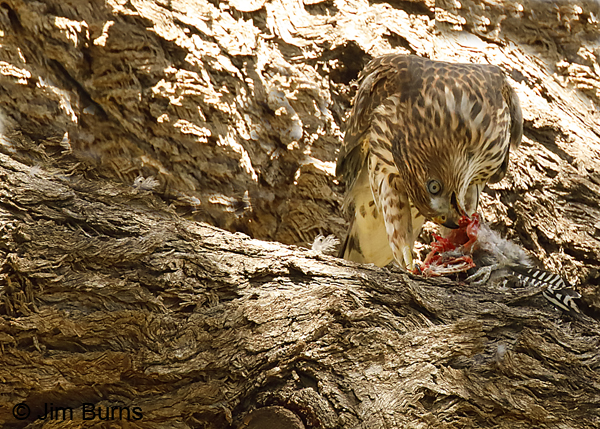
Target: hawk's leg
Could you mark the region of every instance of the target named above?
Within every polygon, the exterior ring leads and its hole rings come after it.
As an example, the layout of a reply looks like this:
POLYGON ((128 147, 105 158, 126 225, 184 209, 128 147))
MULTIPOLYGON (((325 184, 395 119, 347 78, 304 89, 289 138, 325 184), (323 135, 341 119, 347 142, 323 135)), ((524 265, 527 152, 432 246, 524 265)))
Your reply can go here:
POLYGON ((400 266, 410 271, 414 270, 414 265, 412 251, 414 243, 410 205, 407 194, 396 189, 395 182, 400 180, 398 176, 389 175, 387 181, 391 181, 392 184, 387 183, 382 186, 379 198, 389 242, 394 257, 400 266))
POLYGON ((423 222, 423 217, 413 208, 405 191, 400 177, 396 168, 373 155, 370 160, 370 183, 374 198, 382 213, 390 247, 395 259, 400 266, 408 270, 414 270, 412 250, 416 237, 419 233, 423 222))

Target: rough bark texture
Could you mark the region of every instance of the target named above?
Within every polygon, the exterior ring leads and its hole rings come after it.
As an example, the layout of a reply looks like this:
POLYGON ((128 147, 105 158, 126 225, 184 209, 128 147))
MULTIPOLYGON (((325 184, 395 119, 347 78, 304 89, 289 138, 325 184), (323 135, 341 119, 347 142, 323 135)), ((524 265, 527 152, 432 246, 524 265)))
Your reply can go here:
POLYGON ((600 427, 600 324, 596 319, 600 310, 600 112, 600 7, 596 2, 406 1, 311 0, 153 1, 2 1, 0 5, 0 225, 0 424, 4 427, 115 427, 301 428, 600 427), (523 245, 550 270, 563 273, 583 295, 585 316, 574 318, 552 308, 533 288, 475 288, 445 279, 427 280, 384 269, 362 267, 311 251, 257 239, 305 246, 319 233, 345 234, 346 223, 341 212, 342 187, 334 180, 335 157, 358 73, 369 58, 392 50, 454 61, 487 62, 503 67, 521 97, 526 133, 505 180, 486 189, 481 211, 492 226, 523 245), (113 413, 111 422, 82 419, 83 402, 106 416, 106 407, 139 408, 127 424, 113 413), (73 420, 59 412, 54 421, 34 419, 46 406, 73 407, 73 420), (18 403, 29 405, 31 416, 20 421, 12 415, 18 403))

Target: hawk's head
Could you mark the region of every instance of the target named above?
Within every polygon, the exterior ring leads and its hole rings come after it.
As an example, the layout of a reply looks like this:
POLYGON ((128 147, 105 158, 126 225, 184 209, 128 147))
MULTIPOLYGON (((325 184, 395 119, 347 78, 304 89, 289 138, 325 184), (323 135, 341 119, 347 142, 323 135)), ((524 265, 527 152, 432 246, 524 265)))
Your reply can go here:
POLYGON ((436 223, 452 229, 459 228, 458 221, 465 215, 472 214, 476 209, 481 185, 476 185, 468 188, 452 186, 446 182, 431 177, 425 184, 426 194, 423 198, 429 198, 425 205, 417 206, 422 213, 427 213, 426 216, 436 223))
POLYGON ((472 94, 468 85, 466 89, 446 87, 444 92, 399 106, 398 122, 392 142, 394 161, 406 186, 406 190, 412 202, 423 216, 449 228, 458 228, 458 221, 465 214, 469 215, 476 211, 480 192, 487 182, 494 183, 502 179, 508 167, 510 142, 521 140, 522 120, 517 95, 507 95, 511 104, 497 100, 498 107, 479 93, 472 94))
POLYGON ((413 185, 408 191, 410 197, 414 204, 421 214, 438 224, 453 229, 458 228, 458 222, 462 216, 468 214, 476 209, 479 190, 478 186, 469 187, 469 183, 463 184, 456 183, 456 181, 448 178, 445 178, 438 174, 427 175, 425 179, 413 184, 413 185))
MULTIPOLYGON (((472 153, 464 153, 458 146, 447 145, 441 147, 434 145, 427 150, 412 150, 405 154, 404 162, 398 163, 399 171, 407 185, 406 190, 412 202, 422 215, 440 225, 450 228, 458 228, 458 222, 463 215, 469 215, 476 211, 480 192, 487 181, 496 182, 500 177, 493 176, 498 170, 498 163, 472 153), (434 158, 439 162, 430 162, 434 158)), ((500 154, 509 162, 506 153, 500 154)))

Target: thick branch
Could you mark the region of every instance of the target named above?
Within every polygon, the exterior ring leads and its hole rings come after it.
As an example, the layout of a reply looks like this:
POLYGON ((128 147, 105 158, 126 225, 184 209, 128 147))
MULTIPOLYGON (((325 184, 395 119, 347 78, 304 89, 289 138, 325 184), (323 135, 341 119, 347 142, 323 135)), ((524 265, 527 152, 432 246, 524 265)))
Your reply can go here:
MULTIPOLYGON (((599 324, 591 320, 573 320, 554 309, 532 289, 476 289, 444 279, 429 280, 373 267, 362 267, 304 249, 263 242, 180 218, 150 193, 104 182, 63 176, 28 167, 1 154, 0 163, 3 248, 0 339, 2 346, 0 376, 3 380, 0 421, 4 426, 30 423, 48 405, 74 408, 74 419, 84 427, 99 420, 82 421, 81 406, 86 403, 103 413, 107 406, 140 407, 144 427, 158 427, 162 424, 224 428, 260 419, 260 415, 246 415, 252 408, 278 405, 294 412, 306 425, 318 427, 443 427, 449 422, 475 427, 553 426, 563 422, 573 428, 591 427, 600 417, 597 393, 599 324), (32 409, 32 417, 19 422, 12 416, 12 406, 22 401, 32 409)), ((267 418, 281 419, 281 408, 267 408, 267 418)))

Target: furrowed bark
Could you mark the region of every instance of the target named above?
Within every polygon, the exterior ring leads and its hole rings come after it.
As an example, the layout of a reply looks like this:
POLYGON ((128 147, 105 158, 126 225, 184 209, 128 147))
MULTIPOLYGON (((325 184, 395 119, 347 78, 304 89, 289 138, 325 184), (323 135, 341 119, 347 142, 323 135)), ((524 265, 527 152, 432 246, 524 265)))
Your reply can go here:
POLYGON ((598 104, 598 5, 588 1, 568 2, 449 2, 273 1, 90 2, 4 0, 0 5, 0 234, 0 426, 18 428, 103 426, 209 428, 541 427, 590 428, 600 426, 599 355, 600 151, 598 104), (397 271, 354 264, 304 248, 321 232, 343 239, 347 224, 340 209, 344 189, 334 179, 335 158, 360 69, 374 56, 394 51, 429 56, 436 59, 497 64, 505 70, 520 98, 525 120, 524 142, 511 159, 511 169, 505 180, 486 189, 481 209, 486 221, 531 252, 547 269, 565 275, 583 296, 584 316, 576 317, 556 311, 535 288, 472 287, 454 279, 426 279, 397 271))

